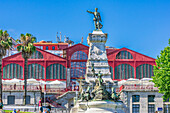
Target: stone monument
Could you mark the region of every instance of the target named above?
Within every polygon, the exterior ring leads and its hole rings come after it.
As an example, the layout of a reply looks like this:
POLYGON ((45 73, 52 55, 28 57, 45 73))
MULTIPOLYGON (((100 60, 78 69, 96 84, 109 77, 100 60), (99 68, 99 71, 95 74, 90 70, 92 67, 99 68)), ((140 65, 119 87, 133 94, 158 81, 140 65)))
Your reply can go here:
POLYGON ((101 28, 102 28, 103 25, 100 23, 102 20, 99 12, 96 11, 99 9, 95 8, 95 12, 92 12, 87 10, 87 12, 92 14, 94 15, 94 19, 93 19, 95 27, 95 30, 91 33, 89 33, 87 40, 89 47, 89 53, 87 62, 86 67, 87 67, 86 72, 85 79, 88 83, 90 80, 93 81, 95 80, 95 77, 92 76, 93 74, 91 70, 92 64, 94 64, 94 68, 97 74, 99 71, 101 72, 103 76, 103 80, 106 81, 112 81, 111 78, 111 74, 109 68, 110 68, 108 64, 108 60, 105 47, 105 44, 107 40, 107 34, 102 32, 101 28))
POLYGON ((102 32, 101 28, 102 28, 100 13, 98 11, 97 13, 98 8, 95 8, 95 12, 87 11, 87 12, 92 14, 94 15, 94 19, 93 20, 95 25, 95 29, 92 34, 91 32, 89 35, 87 39, 89 46, 89 53, 87 62, 86 66, 87 68, 86 70, 85 81, 80 81, 80 85, 79 83, 80 89, 80 93, 79 97, 75 103, 75 106, 71 109, 71 113, 121 113, 125 113, 125 108, 123 102, 119 100, 119 96, 120 94, 115 93, 115 87, 116 87, 111 78, 111 74, 109 68, 108 61, 106 53, 105 44, 107 40, 107 34, 102 32))
POLYGON ((96 83, 94 88, 92 89, 88 86, 86 91, 82 90, 79 99, 76 103, 74 107, 71 109, 71 113, 92 113, 90 112, 99 113, 125 113, 125 107, 122 101, 118 100, 120 99, 119 96, 121 95, 116 93, 114 88, 112 88, 112 92, 110 93, 107 91, 105 86, 103 82, 102 76, 103 76, 100 72, 100 70, 98 74, 95 74, 94 65, 95 64, 92 64, 92 68, 93 76, 97 76, 97 78, 95 82, 96 83))

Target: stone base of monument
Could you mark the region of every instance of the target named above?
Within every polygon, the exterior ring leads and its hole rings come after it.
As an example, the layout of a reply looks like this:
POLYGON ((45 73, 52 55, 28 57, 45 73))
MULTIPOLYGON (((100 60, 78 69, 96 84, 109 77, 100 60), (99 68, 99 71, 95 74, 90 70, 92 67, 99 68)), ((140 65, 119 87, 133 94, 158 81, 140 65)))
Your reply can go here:
POLYGON ((96 101, 82 102, 78 101, 80 102, 76 102, 78 103, 72 108, 70 113, 126 113, 125 110, 126 112, 124 104, 121 102, 116 102, 108 100, 104 101, 104 100, 102 101, 96 101))

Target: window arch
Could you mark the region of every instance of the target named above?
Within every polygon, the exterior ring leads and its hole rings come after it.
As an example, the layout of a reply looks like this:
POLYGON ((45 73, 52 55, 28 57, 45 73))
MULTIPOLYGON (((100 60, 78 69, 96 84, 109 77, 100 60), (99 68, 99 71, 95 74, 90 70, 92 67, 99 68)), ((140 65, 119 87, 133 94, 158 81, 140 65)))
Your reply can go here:
POLYGON ((46 48, 47 51, 49 49, 47 45, 46 48))
POLYGON ((46 74, 46 78, 49 79, 66 79, 66 69, 63 65, 59 64, 50 64, 52 65, 48 66, 46 72, 47 70, 46 74))
POLYGON ((131 65, 127 64, 121 64, 115 67, 115 79, 125 79, 134 78, 134 69, 131 65))
POLYGON ((85 52, 79 51, 77 51, 73 53, 71 57, 71 60, 87 60, 88 58, 87 54, 85 52))
POLYGON ((20 64, 10 63, 12 64, 9 64, 3 67, 3 79, 14 79, 12 78, 22 79, 23 77, 23 70, 22 66, 18 65, 20 64))
POLYGON ((44 67, 39 64, 35 64, 37 63, 28 65, 28 73, 29 71, 28 76, 28 80, 29 78, 40 79, 44 79, 44 67))
POLYGON ((127 51, 121 51, 116 55, 116 59, 133 59, 133 57, 131 53, 127 51))
POLYGON ((143 65, 139 65, 136 69, 136 78, 140 79, 145 78, 151 78, 152 75, 153 77, 153 66, 149 64, 141 64, 143 65))
POLYGON ((52 50, 55 50, 55 46, 52 46, 52 50))
POLYGON ((37 51, 36 51, 31 55, 30 59, 43 59, 43 56, 41 52, 37 51))

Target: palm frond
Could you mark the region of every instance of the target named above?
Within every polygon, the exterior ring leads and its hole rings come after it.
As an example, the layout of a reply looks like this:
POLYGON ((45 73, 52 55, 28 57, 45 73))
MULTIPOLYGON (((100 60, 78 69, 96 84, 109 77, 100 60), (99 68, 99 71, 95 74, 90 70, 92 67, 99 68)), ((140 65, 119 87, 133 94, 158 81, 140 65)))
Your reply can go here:
POLYGON ((17 39, 17 43, 18 41, 20 45, 17 47, 18 52, 19 51, 22 51, 23 57, 28 58, 33 54, 34 51, 35 53, 36 47, 32 44, 35 42, 36 38, 31 35, 32 34, 27 33, 24 35, 25 34, 21 34, 20 39, 17 39))

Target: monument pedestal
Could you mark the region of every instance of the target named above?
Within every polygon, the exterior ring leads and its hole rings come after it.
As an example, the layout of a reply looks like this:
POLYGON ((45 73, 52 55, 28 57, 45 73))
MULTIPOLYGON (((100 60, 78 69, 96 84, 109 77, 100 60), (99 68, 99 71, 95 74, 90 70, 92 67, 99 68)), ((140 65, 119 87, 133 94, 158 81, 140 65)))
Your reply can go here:
POLYGON ((105 100, 101 101, 97 101, 83 102, 77 102, 77 104, 71 109, 71 113, 126 113, 125 110, 125 108, 122 102, 116 102, 108 100, 104 101, 105 100))
POLYGON ((102 32, 101 30, 96 30, 98 31, 93 31, 93 33, 89 33, 89 35, 87 39, 87 40, 89 47, 89 51, 88 58, 86 66, 87 67, 86 72, 85 79, 87 82, 91 81, 95 81, 95 79, 97 78, 93 77, 93 74, 91 70, 92 64, 94 64, 94 69, 96 73, 96 75, 100 71, 103 76, 102 79, 105 81, 110 81, 111 83, 112 79, 111 80, 110 66, 108 64, 108 60, 105 47, 105 44, 107 40, 107 34, 102 32))

